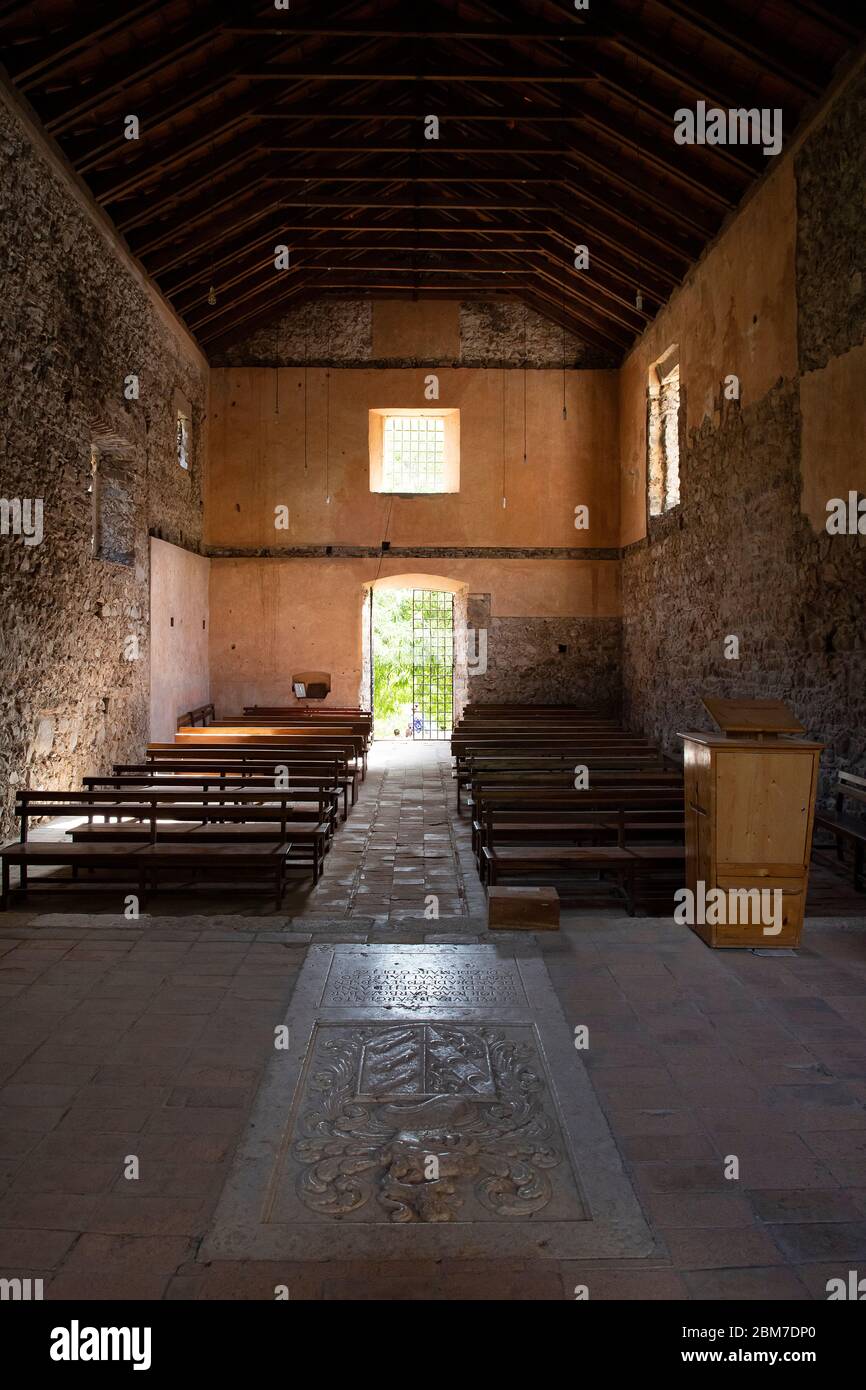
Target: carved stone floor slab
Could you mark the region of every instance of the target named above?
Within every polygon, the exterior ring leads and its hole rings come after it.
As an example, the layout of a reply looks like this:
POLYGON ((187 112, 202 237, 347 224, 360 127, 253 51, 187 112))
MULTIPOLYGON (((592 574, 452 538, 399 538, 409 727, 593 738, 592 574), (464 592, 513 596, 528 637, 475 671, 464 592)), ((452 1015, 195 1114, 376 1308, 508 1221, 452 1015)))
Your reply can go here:
POLYGON ((648 1256, 655 1247, 542 961, 526 943, 469 946, 311 945, 277 1045, 201 1256, 206 1259, 388 1259, 533 1255, 561 1259, 648 1256))

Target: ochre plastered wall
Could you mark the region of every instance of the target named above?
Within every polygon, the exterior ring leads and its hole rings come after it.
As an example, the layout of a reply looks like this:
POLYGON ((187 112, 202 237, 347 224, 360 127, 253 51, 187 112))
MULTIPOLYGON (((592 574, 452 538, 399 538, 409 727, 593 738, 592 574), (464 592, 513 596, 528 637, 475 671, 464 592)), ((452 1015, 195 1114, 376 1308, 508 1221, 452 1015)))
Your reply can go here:
POLYGON ((358 559, 284 559, 274 558, 212 559, 210 578, 211 648, 211 693, 219 714, 238 712, 243 704, 285 702, 289 696, 292 672, 305 668, 330 670, 332 677, 331 704, 355 704, 358 698, 362 658, 362 603, 365 586, 378 578, 399 575, 406 585, 438 587, 442 579, 469 591, 490 593, 493 618, 530 617, 541 619, 616 619, 619 614, 619 565, 614 561, 473 559, 436 559, 425 570, 416 562, 387 557, 358 559))
POLYGON ((866 493, 866 344, 861 344, 843 355, 832 358, 824 368, 805 373, 800 380, 800 403, 802 422, 801 472, 802 476, 801 508, 816 532, 825 530, 828 517, 827 502, 836 497, 847 501, 850 490, 866 493))
POLYGON ((630 544, 646 535, 646 394, 649 367, 671 346, 678 343, 684 403, 682 429, 686 434, 713 416, 725 377, 736 374, 740 383, 740 401, 744 408, 762 399, 779 378, 789 379, 797 373, 797 307, 795 287, 795 262, 797 211, 793 163, 788 159, 768 178, 647 331, 623 365, 619 377, 622 545, 630 544))
POLYGON ((173 740, 179 714, 208 702, 210 697, 208 612, 210 563, 207 558, 155 538, 150 538, 150 739, 161 741, 173 740))
POLYGON ((240 549, 321 544, 376 546, 386 537, 394 546, 504 547, 612 547, 619 542, 617 375, 607 370, 565 373, 567 420, 562 417, 563 373, 551 370, 499 372, 491 369, 439 369, 439 400, 425 399, 425 369, 329 369, 304 369, 226 368, 211 372, 211 452, 205 511, 205 540, 212 547, 240 549), (404 499, 369 492, 368 416, 370 409, 433 405, 460 409, 460 494, 404 499), (575 530, 575 506, 589 507, 589 529, 575 530), (289 507, 289 529, 275 530, 275 507, 289 507), (523 458, 525 384, 527 459, 523 458))
POLYGON ((622 464, 623 706, 626 720, 674 752, 681 750, 680 730, 710 725, 700 697, 777 697, 789 704, 810 735, 823 741, 822 796, 831 797, 837 768, 866 774, 866 548, 863 535, 827 533, 828 501, 866 493, 866 261, 866 147, 861 136, 866 99, 866 63, 842 81, 833 99, 782 158, 627 359, 620 376, 622 464), (647 525, 645 487, 647 370, 672 343, 678 343, 681 368, 680 505, 647 525), (739 400, 724 399, 723 380, 731 374, 739 377, 739 400), (739 642, 736 660, 726 657, 731 636, 739 642))
POLYGON ((372 319, 372 353, 375 360, 390 359, 398 360, 415 359, 457 359, 460 352, 460 302, 382 300, 374 303, 372 319))

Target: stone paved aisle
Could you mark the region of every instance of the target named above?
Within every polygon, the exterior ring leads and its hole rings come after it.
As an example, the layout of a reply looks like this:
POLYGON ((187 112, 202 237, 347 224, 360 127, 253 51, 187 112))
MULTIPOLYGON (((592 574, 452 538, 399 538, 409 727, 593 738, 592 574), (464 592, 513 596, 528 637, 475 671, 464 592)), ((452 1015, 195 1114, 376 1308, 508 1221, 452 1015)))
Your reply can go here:
POLYGON ((573 1298, 575 1284, 588 1283, 593 1298, 824 1298, 826 1281, 866 1267, 866 917, 807 922, 804 948, 797 955, 710 951, 689 931, 661 921, 566 913, 561 933, 522 942, 543 956, 568 1026, 590 1028, 585 1064, 658 1246, 652 1258, 585 1265, 556 1259, 261 1263, 202 1260, 201 1250, 268 1061, 310 941, 485 941, 480 893, 466 858, 467 827, 446 811, 453 791, 443 750, 377 748, 370 776, 344 834, 358 842, 339 846, 320 890, 290 916, 257 909, 244 895, 180 895, 137 922, 86 910, 70 896, 73 912, 46 912, 38 898, 0 920, 0 1277, 43 1277, 47 1298, 272 1298, 275 1283, 288 1283, 293 1298, 573 1298), (423 919, 424 896, 442 886, 439 921, 423 919), (724 1158, 740 1158, 739 1180, 725 1178, 724 1158), (129 1155, 139 1158, 139 1177, 124 1176, 129 1155))
POLYGON ((328 860, 326 873, 316 889, 287 898, 287 910, 330 918, 373 918, 378 926, 417 919, 462 918, 485 913, 485 900, 471 854, 469 822, 457 818, 448 742, 416 743, 397 741, 375 744, 371 750, 367 778, 360 786, 358 801, 337 836, 328 860))

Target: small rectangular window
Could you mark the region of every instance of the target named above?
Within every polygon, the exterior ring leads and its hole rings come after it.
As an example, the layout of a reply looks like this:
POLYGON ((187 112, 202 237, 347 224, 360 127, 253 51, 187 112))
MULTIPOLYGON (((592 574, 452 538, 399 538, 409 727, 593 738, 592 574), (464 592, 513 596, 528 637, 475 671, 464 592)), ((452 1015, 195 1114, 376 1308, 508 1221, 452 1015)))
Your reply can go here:
POLYGON ((189 447, 190 435, 189 418, 178 409, 176 420, 176 443, 178 463, 184 470, 189 468, 189 447))
POLYGON ((370 489, 376 492, 404 494, 433 494, 459 491, 459 410, 445 409, 413 411, 396 409, 370 411, 370 489))
POLYGON ((436 492, 442 490, 444 478, 444 418, 439 417, 388 416, 385 421, 383 448, 383 491, 436 492))
POLYGON ((175 446, 177 462, 180 467, 188 471, 191 467, 192 455, 192 409, 189 401, 180 389, 175 389, 173 396, 173 402, 175 437, 175 446))
POLYGON ((680 501, 679 436, 680 374, 678 348, 675 344, 649 368, 648 383, 647 444, 647 467, 649 512, 651 516, 659 516, 677 506, 680 501))

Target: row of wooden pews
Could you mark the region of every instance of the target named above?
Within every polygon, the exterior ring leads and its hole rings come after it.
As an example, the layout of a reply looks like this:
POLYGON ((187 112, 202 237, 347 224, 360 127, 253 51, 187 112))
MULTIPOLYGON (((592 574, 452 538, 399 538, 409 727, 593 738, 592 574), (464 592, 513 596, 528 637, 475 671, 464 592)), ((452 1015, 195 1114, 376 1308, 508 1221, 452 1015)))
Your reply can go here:
POLYGON ((357 782, 365 775, 367 751, 373 729, 361 711, 340 711, 341 723, 288 709, 269 711, 266 725, 245 716, 199 726, 181 725, 174 743, 151 742, 141 763, 115 764, 111 773, 84 777, 81 790, 21 790, 14 810, 20 821, 20 839, 2 847, 2 909, 8 908, 13 891, 28 892, 30 869, 69 868, 69 876, 39 878, 39 887, 68 887, 72 884, 115 891, 126 883, 138 893, 140 903, 158 886, 204 880, 208 886, 263 882, 280 908, 289 877, 320 878, 335 833, 357 797, 357 782), (62 839, 30 838, 31 821, 56 818, 75 822, 62 839), (18 889, 11 888, 11 870, 19 868, 18 889))
POLYGON ((481 880, 486 885, 555 886, 567 905, 619 899, 631 914, 637 905, 651 912, 671 910, 674 891, 684 883, 684 812, 682 767, 641 736, 628 731, 606 713, 553 706, 468 705, 451 738, 458 806, 472 817, 472 843, 481 880))

